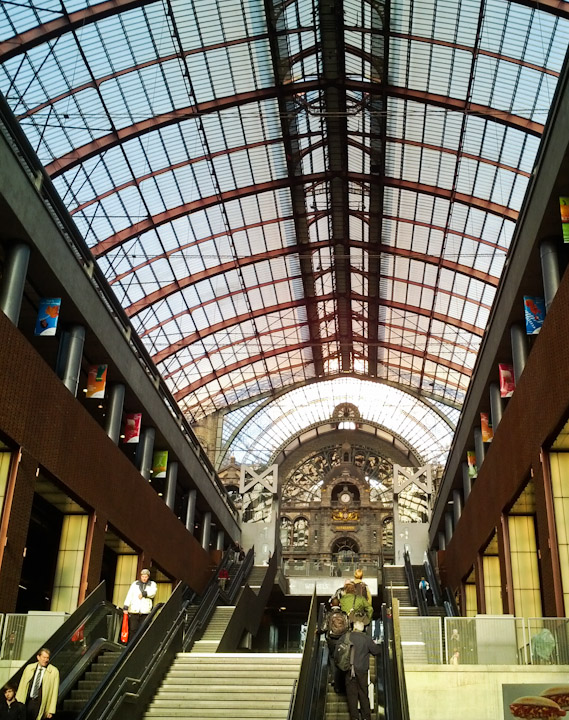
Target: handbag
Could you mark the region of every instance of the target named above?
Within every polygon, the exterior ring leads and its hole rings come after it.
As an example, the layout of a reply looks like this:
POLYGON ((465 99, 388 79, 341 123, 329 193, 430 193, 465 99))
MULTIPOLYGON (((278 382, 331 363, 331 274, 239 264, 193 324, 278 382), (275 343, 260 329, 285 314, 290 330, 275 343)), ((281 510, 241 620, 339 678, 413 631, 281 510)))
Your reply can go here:
POLYGON ((128 620, 128 613, 124 611, 123 616, 121 630, 120 638, 122 643, 125 644, 128 642, 129 633, 128 620))

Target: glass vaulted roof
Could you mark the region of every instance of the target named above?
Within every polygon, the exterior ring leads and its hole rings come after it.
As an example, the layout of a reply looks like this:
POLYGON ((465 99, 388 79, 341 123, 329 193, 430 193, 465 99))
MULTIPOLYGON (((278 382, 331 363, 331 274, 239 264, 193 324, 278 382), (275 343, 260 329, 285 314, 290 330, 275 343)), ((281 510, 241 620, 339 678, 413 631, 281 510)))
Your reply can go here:
POLYGON ((506 257, 569 41, 569 3, 558 0, 391 0, 270 0, 3 0, 0 4, 0 86, 106 276, 189 420, 293 386, 340 375, 373 379, 457 409, 463 401, 506 257))

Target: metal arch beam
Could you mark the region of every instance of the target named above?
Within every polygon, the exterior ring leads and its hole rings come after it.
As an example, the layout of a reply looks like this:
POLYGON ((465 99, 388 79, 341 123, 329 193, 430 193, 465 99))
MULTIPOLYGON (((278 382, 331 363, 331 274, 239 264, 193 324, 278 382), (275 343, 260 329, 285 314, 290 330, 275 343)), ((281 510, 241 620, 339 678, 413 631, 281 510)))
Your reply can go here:
POLYGON ((209 161, 218 157, 228 156, 234 153, 261 147, 270 147, 268 146, 279 144, 280 140, 276 139, 265 140, 215 151, 208 154, 190 158, 187 158, 182 161, 165 166, 144 174, 114 187, 99 195, 83 203, 70 211, 70 215, 74 215, 90 206, 124 190, 129 187, 138 186, 148 180, 173 171, 204 161, 209 161))
MULTIPOLYGON (((240 258, 203 270, 164 286, 134 303, 125 309, 126 314, 131 318, 154 303, 167 297, 173 293, 184 289, 196 283, 234 269, 238 267, 242 267, 262 261, 278 258, 303 251, 298 245, 278 248, 255 255, 240 258)), ((325 240, 320 242, 311 244, 311 250, 316 250, 329 245, 325 240)))
MULTIPOLYGON (((265 306, 256 309, 251 312, 247 312, 240 315, 231 317, 209 326, 203 330, 195 332, 185 336, 180 340, 152 356, 154 363, 164 362, 167 358, 181 350, 216 333, 220 332, 229 328, 272 313, 279 313, 305 306, 306 302, 306 298, 302 298, 284 303, 280 303, 272 306, 265 306)), ((321 301, 333 299, 333 295, 329 294, 318 299, 321 301)), ((223 346, 228 347, 234 344, 223 346)), ((239 340, 237 344, 243 341, 239 340)), ((279 331, 283 328, 279 327, 279 331)))
POLYGON ((331 255, 336 297, 336 324, 339 343, 341 371, 346 372, 352 371, 354 354, 351 306, 350 242, 348 200, 348 177, 342 170, 348 168, 347 131, 347 103, 344 16, 343 0, 321 0, 318 4, 318 22, 320 31, 321 57, 325 111, 323 120, 326 128, 326 141, 328 152, 328 166, 332 176, 328 185, 331 234, 331 255))
POLYGON ((510 0, 512 3, 521 5, 532 9, 554 14, 562 18, 569 20, 569 3, 562 0, 510 0))
MULTIPOLYGON (((282 92, 278 96, 281 128, 288 175, 290 179, 290 189, 296 239, 299 246, 306 248, 306 252, 300 253, 299 259, 310 341, 313 348, 313 360, 317 376, 324 375, 324 363, 320 344, 321 332, 316 295, 315 277, 312 256, 309 249, 310 239, 305 196, 301 185, 293 181, 301 166, 301 144, 299 140, 298 109, 295 105, 294 98, 282 92)), ((279 40, 286 31, 286 24, 283 17, 276 12, 273 0, 265 0, 264 4, 269 36, 269 44, 275 82, 281 89, 285 87, 289 73, 287 68, 292 66, 287 60, 285 47, 289 47, 289 43, 283 43, 279 40)))
MULTIPOLYGON (((239 267, 243 267, 261 261, 270 260, 291 254, 309 251, 312 252, 329 246, 328 241, 312 242, 309 248, 304 248, 297 245, 278 248, 255 255, 244 257, 211 267, 166 285, 140 299, 125 309, 125 313, 131 318, 148 307, 172 294, 203 280, 211 278, 239 267)), ((377 251, 417 260, 430 264, 438 264, 441 260, 436 256, 431 256, 407 249, 380 245, 374 247, 377 251)), ((497 286, 499 282, 498 278, 448 260, 442 260, 442 266, 455 272, 475 278, 493 286, 497 286)), ((371 247, 363 242, 352 241, 353 247, 362 247, 368 251, 371 247)), ((369 297, 353 295, 352 296, 362 302, 369 302, 369 297)), ((385 305, 388 301, 382 299, 381 304, 385 305)))
MULTIPOLYGON (((236 259, 203 270, 164 286, 137 301, 125 309, 125 313, 131 318, 148 307, 170 295, 205 279, 209 279, 225 272, 261 261, 282 257, 290 254, 315 251, 330 246, 327 241, 311 242, 309 249, 298 245, 282 247, 258 254, 236 259)), ((441 260, 436 256, 428 255, 408 249, 381 245, 372 246, 376 251, 418 260, 430 264, 438 264, 441 260)), ((455 272, 475 278, 493 286, 497 286, 499 282, 498 278, 449 260, 443 259, 442 266, 455 272)), ((373 248, 369 244, 358 241, 352 241, 352 246, 369 250, 373 248)), ((353 296, 364 302, 369 302, 369 297, 353 296)), ((381 304, 387 304, 384 299, 381 304)))
MULTIPOLYGON (((451 155, 459 157, 458 151, 454 149, 413 140, 406 138, 401 138, 390 136, 385 139, 387 143, 399 144, 407 146, 411 146, 451 155)), ((463 152, 460 155, 460 159, 468 159, 479 162, 484 165, 488 165, 519 175, 530 178, 532 173, 510 166, 504 164, 492 159, 469 153, 463 152)), ((359 145, 361 151, 366 151, 365 146, 359 145)))
MULTIPOLYGON (((224 367, 223 372, 216 371, 207 375, 202 376, 199 380, 178 391, 174 396, 177 402, 181 401, 189 395, 222 376, 227 375, 248 365, 252 365, 260 361, 264 358, 268 358, 275 357, 282 354, 293 352, 306 348, 306 343, 299 343, 294 345, 290 345, 284 348, 277 348, 243 359, 237 361, 224 367)), ((459 370, 455 367, 451 367, 456 364, 435 357, 433 361, 438 365, 461 373, 471 375, 471 370, 466 368, 459 370)), ((412 349, 401 346, 390 345, 388 349, 392 349, 407 354, 413 354, 412 349)), ((408 372, 414 372, 411 368, 382 363, 393 367, 397 367, 408 372)), ((323 343, 333 342, 334 338, 324 338, 323 343)), ((423 353, 418 353, 420 357, 423 353)))
POLYGON ((420 252, 405 248, 391 246, 380 244, 372 246, 364 241, 352 241, 352 246, 369 250, 373 249, 379 253, 396 255, 402 257, 419 260, 428 264, 440 264, 444 267, 460 274, 469 276, 495 287, 499 284, 500 278, 482 272, 462 264, 432 255, 428 255, 420 252))
POLYGON ((87 7, 54 20, 39 25, 4 41, 0 43, 0 64, 20 54, 26 52, 37 46, 73 30, 77 30, 84 26, 101 20, 107 17, 151 4, 158 0, 107 0, 87 7))
MULTIPOLYGON (((154 262, 167 258, 210 241, 227 235, 227 231, 225 230, 205 236, 158 254, 150 258, 146 258, 144 262, 132 267, 116 276, 108 281, 111 286, 140 269, 148 266, 154 262)), ((282 216, 266 220, 262 220, 243 226, 233 228, 232 233, 238 233, 250 229, 275 224, 292 220, 292 216, 282 216)))
POLYGON ((468 114, 492 120, 539 137, 543 134, 544 125, 520 116, 493 108, 459 99, 404 87, 390 86, 387 90, 389 96, 407 100, 430 104, 463 114, 468 110, 468 114))
MULTIPOLYGON (((323 183, 334 179, 339 173, 317 173, 292 179, 287 177, 269 181, 255 185, 238 188, 220 194, 199 199, 165 211, 130 226, 92 247, 91 251, 95 257, 99 257, 146 232, 198 210, 202 210, 224 202, 265 192, 287 188, 293 183, 301 186, 312 182, 323 183)), ((496 203, 431 185, 417 183, 395 178, 386 178, 385 183, 388 186, 444 198, 513 220, 517 220, 518 212, 508 207, 496 203)), ((340 173, 347 178, 364 185, 369 183, 369 176, 358 173, 340 173)))
MULTIPOLYGON (((390 32, 389 37, 420 43, 463 51, 472 54, 475 52, 474 47, 462 44, 431 37, 421 36, 397 32, 390 32)), ((560 73, 556 71, 510 56, 484 49, 476 50, 476 55, 483 56, 517 65, 559 78, 560 73)), ((348 46, 345 50, 365 59, 369 59, 369 54, 360 48, 353 46, 348 46)))
MULTIPOLYGON (((205 307, 216 302, 234 297, 243 293, 243 288, 231 291, 222 295, 218 295, 195 306, 189 307, 181 311, 170 316, 151 327, 145 329, 139 333, 139 337, 145 337, 165 326, 172 321, 191 313, 196 309, 205 307)), ((250 286, 246 289, 249 291, 258 290, 265 287, 273 287, 280 284, 291 282, 301 279, 300 275, 293 275, 275 280, 267 281, 250 286)))
MULTIPOLYGON (((326 84, 311 80, 279 87, 270 87, 213 100, 182 108, 135 123, 98 138, 59 157, 46 166, 46 172, 52 177, 56 177, 96 155, 104 152, 115 146, 153 130, 190 119, 202 114, 217 112, 249 103, 275 99, 282 95, 292 97, 324 89, 326 84)), ((464 113, 467 108, 467 102, 441 95, 399 87, 391 86, 385 89, 389 96, 430 104, 464 113)), ((544 125, 479 104, 468 104, 468 113, 495 120, 501 123, 540 137, 543 131, 544 125)), ((345 80, 346 89, 373 94, 377 91, 373 83, 345 80)))

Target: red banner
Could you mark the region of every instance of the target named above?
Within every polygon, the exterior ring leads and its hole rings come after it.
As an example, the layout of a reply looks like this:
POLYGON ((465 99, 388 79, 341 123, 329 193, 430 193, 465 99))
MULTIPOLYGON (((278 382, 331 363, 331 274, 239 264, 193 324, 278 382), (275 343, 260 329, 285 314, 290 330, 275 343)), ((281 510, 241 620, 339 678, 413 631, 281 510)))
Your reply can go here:
POLYGON ((139 441, 141 426, 142 413, 132 413, 126 415, 123 434, 123 443, 138 443, 139 441))
POLYGON ((499 364, 500 392, 501 398, 508 398, 512 396, 515 389, 514 371, 512 365, 508 364, 499 364))

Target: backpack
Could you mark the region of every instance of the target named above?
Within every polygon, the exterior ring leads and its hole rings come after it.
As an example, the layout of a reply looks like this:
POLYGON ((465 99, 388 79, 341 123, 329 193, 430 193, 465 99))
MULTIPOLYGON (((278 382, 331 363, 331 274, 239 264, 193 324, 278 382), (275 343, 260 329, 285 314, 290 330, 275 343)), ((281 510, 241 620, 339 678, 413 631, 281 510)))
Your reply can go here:
POLYGON ((341 637, 348 629, 348 616, 342 611, 340 610, 328 611, 327 628, 328 634, 330 637, 337 638, 341 637))
POLYGON ((352 664, 352 648, 353 646, 351 642, 350 633, 346 632, 340 639, 334 650, 334 661, 338 669, 345 672, 349 670, 352 664))
POLYGON ((368 588, 366 584, 362 581, 358 583, 354 583, 355 587, 355 592, 356 596, 358 596, 363 597, 367 599, 368 595, 368 588))

